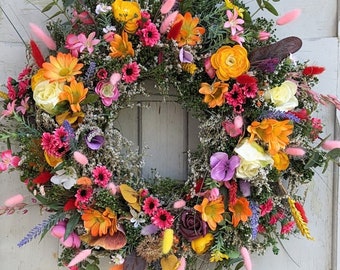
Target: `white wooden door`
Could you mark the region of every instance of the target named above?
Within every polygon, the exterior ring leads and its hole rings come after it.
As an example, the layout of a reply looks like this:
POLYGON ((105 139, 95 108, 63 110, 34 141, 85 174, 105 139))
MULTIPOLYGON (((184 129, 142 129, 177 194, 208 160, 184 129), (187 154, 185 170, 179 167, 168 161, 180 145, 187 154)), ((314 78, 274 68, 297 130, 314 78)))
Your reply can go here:
MULTIPOLYGON (((285 269, 294 270, 307 269, 334 270, 340 268, 337 263, 340 258, 338 248, 339 237, 338 226, 339 221, 338 178, 338 171, 330 166, 326 174, 317 174, 313 183, 310 187, 306 202, 306 209, 310 220, 309 227, 315 241, 306 240, 302 237, 293 238, 289 241, 283 241, 280 254, 276 256, 269 249, 264 257, 253 255, 253 270, 285 269)), ((186 174, 186 150, 194 148, 196 140, 195 133, 195 122, 176 103, 152 99, 141 102, 149 109, 141 107, 129 112, 123 112, 124 121, 119 122, 121 130, 141 147, 147 146, 151 149, 147 152, 146 165, 143 173, 147 176, 153 176, 156 170, 164 176, 168 176, 173 178, 184 179, 186 174)), ((303 12, 296 22, 278 28, 278 36, 283 38, 292 35, 298 36, 303 39, 303 47, 294 57, 300 60, 311 59, 311 64, 325 66, 327 71, 320 76, 320 83, 315 90, 330 94, 337 94, 338 84, 338 55, 339 51, 337 27, 338 21, 337 13, 338 5, 336 0, 323 1, 311 0, 288 0, 279 2, 275 5, 281 14, 294 8, 300 8, 303 12)), ((37 207, 31 206, 29 215, 16 214, 9 216, 0 216, 0 269, 23 270, 58 269, 57 262, 58 244, 56 240, 48 236, 39 243, 38 239, 21 248, 17 248, 17 244, 27 232, 44 218, 37 207)), ((23 68, 25 56, 25 49, 19 37, 9 22, 4 13, 0 12, 0 82, 5 83, 8 76, 14 76, 23 68)), ((32 22, 43 25, 44 18, 37 9, 44 7, 50 0, 32 0, 33 6, 24 0, 0 0, 0 5, 15 25, 22 38, 27 41, 29 37, 28 22, 32 22)), ((19 183, 17 174, 0 174, 0 202, 4 201, 7 197, 20 192, 25 193, 25 188, 19 183)), ((335 134, 336 139, 340 138, 335 131, 337 115, 333 108, 329 107, 320 111, 320 116, 327 124, 325 132, 335 134)))

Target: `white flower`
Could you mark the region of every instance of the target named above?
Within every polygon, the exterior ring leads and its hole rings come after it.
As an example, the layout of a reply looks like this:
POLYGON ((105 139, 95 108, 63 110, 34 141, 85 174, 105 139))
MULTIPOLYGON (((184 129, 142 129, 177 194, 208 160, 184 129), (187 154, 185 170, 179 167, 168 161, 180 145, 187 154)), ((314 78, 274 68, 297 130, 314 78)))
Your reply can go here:
POLYGON ((290 81, 287 80, 280 85, 269 90, 265 92, 265 97, 268 101, 270 99, 271 101, 274 105, 277 110, 284 111, 289 111, 293 109, 298 106, 298 100, 295 96, 295 95, 297 91, 297 86, 294 82, 290 81))
POLYGON ((131 221, 130 219, 131 223, 134 223, 134 227, 136 228, 146 221, 143 217, 143 213, 141 212, 137 213, 135 210, 131 209, 130 212, 132 216, 131 221))
POLYGON ((33 98, 37 106, 38 106, 45 111, 50 114, 53 114, 53 110, 55 106, 59 101, 59 95, 63 90, 64 83, 60 83, 56 82, 51 83, 47 80, 45 80, 37 84, 33 90, 33 98))
POLYGON ((105 26, 107 27, 103 28, 103 32, 105 33, 114 32, 116 31, 116 27, 114 26, 105 26))
POLYGON ((120 265, 124 263, 125 259, 123 258, 121 254, 117 254, 111 257, 111 261, 116 265, 120 265))
POLYGON ((269 165, 273 165, 273 160, 270 155, 266 154, 261 146, 255 142, 251 142, 250 143, 248 139, 244 139, 235 149, 236 154, 237 153, 241 160, 240 164, 236 172, 236 177, 245 179, 253 177, 257 175, 260 169, 269 165))
POLYGON ((96 14, 107 13, 107 12, 112 10, 112 7, 104 4, 102 3, 101 3, 97 5, 96 8, 95 12, 96 14))
POLYGON ((68 169, 64 169, 57 171, 56 170, 56 175, 52 176, 51 180, 50 181, 55 184, 64 186, 65 189, 70 189, 76 184, 77 176, 75 169, 71 167, 66 168, 68 169))

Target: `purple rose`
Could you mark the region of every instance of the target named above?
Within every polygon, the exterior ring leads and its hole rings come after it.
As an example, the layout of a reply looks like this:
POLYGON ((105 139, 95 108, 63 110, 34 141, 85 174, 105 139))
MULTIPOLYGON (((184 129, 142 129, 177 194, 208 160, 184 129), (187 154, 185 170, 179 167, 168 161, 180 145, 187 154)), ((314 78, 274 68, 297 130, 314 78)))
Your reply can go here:
POLYGON ((198 237, 206 235, 207 231, 207 224, 206 222, 202 220, 200 213, 197 212, 193 210, 185 210, 187 211, 183 211, 180 219, 179 230, 183 237, 189 241, 191 241, 198 238, 198 237))

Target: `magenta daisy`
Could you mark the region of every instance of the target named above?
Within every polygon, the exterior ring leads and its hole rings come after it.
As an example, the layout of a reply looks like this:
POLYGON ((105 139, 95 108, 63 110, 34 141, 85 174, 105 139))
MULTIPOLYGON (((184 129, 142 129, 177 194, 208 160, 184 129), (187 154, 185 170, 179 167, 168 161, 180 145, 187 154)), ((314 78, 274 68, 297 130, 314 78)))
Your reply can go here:
POLYGON ((234 107, 234 108, 238 106, 238 105, 242 105, 245 101, 245 96, 243 92, 241 87, 237 84, 234 84, 232 90, 226 93, 225 96, 227 104, 234 107))
POLYGON ((144 46, 147 46, 152 47, 157 44, 160 39, 160 34, 158 31, 157 27, 152 23, 150 23, 144 26, 146 27, 142 29, 137 32, 144 46))
POLYGON ((136 62, 132 62, 132 63, 125 64, 122 69, 122 75, 123 73, 122 79, 127 83, 131 83, 135 82, 138 78, 140 74, 140 69, 137 63, 136 62))
POLYGON ((78 189, 76 194, 75 197, 76 197, 75 206, 79 209, 86 209, 92 197, 93 191, 93 189, 91 188, 82 188, 78 189))
POLYGON ((173 217, 167 210, 161 208, 157 210, 157 211, 151 218, 152 223, 156 226, 161 229, 167 229, 171 227, 173 223, 174 219, 174 215, 173 217))
POLYGON ((92 175, 94 179, 94 183, 98 185, 98 186, 105 187, 107 186, 109 181, 112 176, 112 172, 105 167, 107 166, 98 166, 92 170, 92 175))
POLYGON ((283 234, 287 234, 290 233, 293 229, 295 225, 295 222, 293 221, 289 221, 291 222, 287 222, 287 223, 282 225, 281 232, 279 233, 283 234))
POLYGON ((151 197, 149 197, 145 199, 143 205, 143 210, 146 214, 151 216, 155 214, 158 209, 158 208, 160 205, 159 200, 157 198, 151 197))

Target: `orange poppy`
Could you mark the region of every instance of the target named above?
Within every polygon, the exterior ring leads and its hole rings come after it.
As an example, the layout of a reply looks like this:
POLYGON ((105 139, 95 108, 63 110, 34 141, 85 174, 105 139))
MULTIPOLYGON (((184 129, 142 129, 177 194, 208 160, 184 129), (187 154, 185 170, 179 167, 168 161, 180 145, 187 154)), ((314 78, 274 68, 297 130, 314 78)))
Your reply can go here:
POLYGON ((229 91, 228 90, 229 84, 223 82, 217 81, 210 85, 207 83, 201 83, 201 88, 199 89, 199 93, 205 95, 203 101, 203 102, 208 104, 209 108, 213 108, 217 106, 221 106, 225 103, 225 99, 224 94, 229 91))
POLYGON ((275 119, 265 119, 260 122, 255 121, 250 124, 247 129, 250 134, 251 134, 250 141, 254 140, 255 136, 267 143, 268 143, 268 150, 269 154, 273 156, 279 152, 279 150, 284 149, 289 142, 288 136, 293 133, 293 125, 289 123, 290 120, 279 121, 275 119))
POLYGON ((121 37, 119 34, 115 34, 114 37, 114 38, 110 43, 110 49, 111 53, 109 55, 113 58, 123 58, 129 55, 134 56, 134 51, 132 45, 132 43, 128 41, 128 35, 124 30, 121 37))
POLYGON ((206 198, 204 198, 201 204, 202 205, 196 205, 195 204, 194 209, 201 213, 202 217, 202 220, 207 222, 211 230, 216 230, 217 224, 223 220, 223 216, 222 215, 225 211, 224 206, 223 199, 224 198, 220 197, 218 199, 211 201, 210 201, 206 198))
POLYGON ((69 86, 68 85, 64 85, 63 91, 59 94, 59 97, 60 101, 66 100, 70 103, 70 107, 73 113, 74 112, 79 112, 81 111, 80 102, 84 100, 88 91, 88 89, 84 88, 84 84, 81 82, 76 82, 75 80, 71 82, 69 86))
POLYGON ((232 223, 234 227, 238 227, 237 226, 241 220, 242 221, 245 222, 252 214, 252 212, 249 206, 249 202, 246 198, 242 197, 236 199, 235 203, 229 205, 229 211, 233 213, 232 218, 232 223))
POLYGON ((44 73, 44 77, 52 82, 56 81, 61 82, 67 81, 69 82, 75 79, 75 75, 83 73, 80 71, 84 64, 78 63, 78 58, 72 56, 70 53, 66 54, 59 52, 56 57, 52 56, 49 57, 50 61, 43 63, 44 73))

